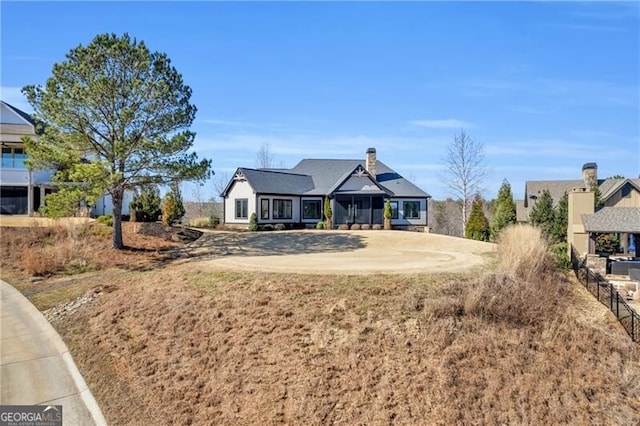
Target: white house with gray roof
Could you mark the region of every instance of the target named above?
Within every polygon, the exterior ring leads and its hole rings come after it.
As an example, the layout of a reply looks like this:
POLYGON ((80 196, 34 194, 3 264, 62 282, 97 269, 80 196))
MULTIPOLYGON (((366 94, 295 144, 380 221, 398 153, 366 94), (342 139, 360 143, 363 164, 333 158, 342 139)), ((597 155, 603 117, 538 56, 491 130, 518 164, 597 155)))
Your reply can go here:
POLYGON ((284 224, 304 226, 312 226, 323 219, 323 205, 325 196, 330 199, 333 215, 333 226, 357 224, 383 224, 383 214, 385 199, 390 198, 393 211, 392 226, 401 228, 426 226, 428 222, 427 201, 431 196, 377 159, 375 148, 368 148, 364 160, 326 159, 304 159, 291 169, 262 169, 238 168, 221 195, 224 201, 224 223, 231 225, 248 225, 252 213, 256 213, 259 224, 284 224))

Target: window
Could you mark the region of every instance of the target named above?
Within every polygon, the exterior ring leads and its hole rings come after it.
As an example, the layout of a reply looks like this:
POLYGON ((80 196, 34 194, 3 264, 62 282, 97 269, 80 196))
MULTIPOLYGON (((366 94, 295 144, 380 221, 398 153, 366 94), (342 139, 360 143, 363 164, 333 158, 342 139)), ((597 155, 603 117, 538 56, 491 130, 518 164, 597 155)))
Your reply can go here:
POLYGON ((322 204, 321 200, 303 200, 303 219, 321 219, 322 204))
POLYGON ((398 202, 396 201, 391 201, 390 203, 392 211, 392 219, 398 219, 398 202))
POLYGON ((260 218, 263 219, 269 219, 269 199, 261 199, 261 213, 260 218))
POLYGON ((272 214, 273 219, 292 219, 292 200, 274 199, 273 202, 273 216, 272 214))
POLYGON ((403 203, 404 217, 406 219, 420 219, 420 201, 406 201, 403 203))
POLYGON ((236 199, 235 202, 235 218, 238 219, 247 219, 248 217, 248 199, 236 199))
POLYGON ((627 183, 622 189, 622 194, 621 194, 623 198, 630 198, 631 196, 631 185, 627 183))
POLYGON ((22 169, 26 168, 24 162, 27 157, 25 152, 23 148, 13 148, 7 147, 2 149, 2 168, 13 168, 22 169))

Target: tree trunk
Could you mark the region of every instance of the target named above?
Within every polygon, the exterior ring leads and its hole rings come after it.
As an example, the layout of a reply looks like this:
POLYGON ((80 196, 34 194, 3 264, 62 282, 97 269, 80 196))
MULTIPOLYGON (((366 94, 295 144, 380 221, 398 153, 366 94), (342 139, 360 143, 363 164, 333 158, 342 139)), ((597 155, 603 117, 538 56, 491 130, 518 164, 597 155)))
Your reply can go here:
POLYGON ((463 201, 462 206, 462 237, 464 238, 466 230, 467 216, 467 201, 466 197, 463 201))
POLYGON ((112 244, 114 249, 123 249, 124 247, 123 239, 122 234, 122 207, 124 191, 120 189, 113 191, 112 197, 113 205, 113 237, 112 244))

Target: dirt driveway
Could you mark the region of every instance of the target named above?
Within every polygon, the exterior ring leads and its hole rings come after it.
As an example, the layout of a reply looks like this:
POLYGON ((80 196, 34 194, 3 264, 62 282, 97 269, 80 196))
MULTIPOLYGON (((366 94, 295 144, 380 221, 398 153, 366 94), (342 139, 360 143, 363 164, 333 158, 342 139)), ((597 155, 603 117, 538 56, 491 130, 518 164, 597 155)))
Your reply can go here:
POLYGON ((494 252, 497 247, 493 244, 433 234, 402 231, 310 231, 259 232, 255 233, 207 232, 199 239, 182 250, 184 255, 197 262, 199 268, 216 270, 285 272, 311 274, 328 274, 412 273, 427 272, 461 272, 483 264, 489 259, 487 255, 494 252))

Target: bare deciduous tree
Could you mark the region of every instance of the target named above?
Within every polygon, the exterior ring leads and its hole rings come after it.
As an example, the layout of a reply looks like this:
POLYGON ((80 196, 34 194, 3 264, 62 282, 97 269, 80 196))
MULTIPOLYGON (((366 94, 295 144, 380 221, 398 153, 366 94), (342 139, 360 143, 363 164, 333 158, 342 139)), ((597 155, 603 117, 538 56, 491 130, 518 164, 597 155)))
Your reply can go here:
POLYGON ((452 193, 458 200, 462 201, 461 212, 462 219, 461 228, 463 235, 467 222, 469 205, 474 195, 481 192, 481 185, 488 173, 488 169, 485 163, 484 152, 484 147, 482 143, 471 138, 464 130, 460 130, 448 147, 444 163, 445 168, 441 178, 442 182, 450 189, 452 193))
POLYGON ((214 175, 212 181, 214 192, 213 200, 217 202, 220 201, 222 192, 226 189, 226 187, 230 180, 230 174, 226 172, 223 172, 218 174, 214 175))
POLYGON ((256 158, 256 168, 272 168, 274 159, 271 153, 271 148, 269 143, 263 143, 260 147, 257 153, 256 158))

